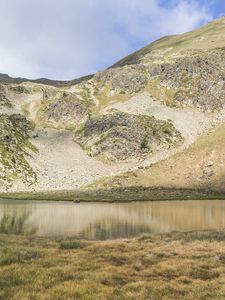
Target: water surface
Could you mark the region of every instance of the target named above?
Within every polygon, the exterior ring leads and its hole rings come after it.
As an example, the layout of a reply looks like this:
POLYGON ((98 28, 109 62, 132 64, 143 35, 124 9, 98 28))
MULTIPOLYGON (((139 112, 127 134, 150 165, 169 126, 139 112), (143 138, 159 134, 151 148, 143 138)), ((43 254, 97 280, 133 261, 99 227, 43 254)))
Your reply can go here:
POLYGON ((177 201, 147 202, 117 203, 85 203, 75 204, 71 202, 24 201, 8 201, 0 201, 0 233, 15 234, 26 234, 45 237, 96 239, 109 239, 134 237, 144 233, 161 233, 175 231, 183 231, 213 229, 221 229, 225 228, 225 200, 177 201))

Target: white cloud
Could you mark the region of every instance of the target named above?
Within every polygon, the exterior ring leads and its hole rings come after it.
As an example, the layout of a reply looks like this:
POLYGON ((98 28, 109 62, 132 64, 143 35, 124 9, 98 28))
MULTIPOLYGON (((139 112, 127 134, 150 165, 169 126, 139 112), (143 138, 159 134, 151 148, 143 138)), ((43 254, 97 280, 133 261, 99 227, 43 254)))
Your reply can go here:
POLYGON ((198 5, 196 1, 175 0, 167 1, 171 5, 163 6, 159 0, 33 0, 0 0, 0 72, 8 73, 13 76, 34 77, 45 77, 67 79, 94 72, 98 69, 108 66, 117 60, 140 46, 164 35, 179 33, 187 31, 210 19, 206 8, 198 5))

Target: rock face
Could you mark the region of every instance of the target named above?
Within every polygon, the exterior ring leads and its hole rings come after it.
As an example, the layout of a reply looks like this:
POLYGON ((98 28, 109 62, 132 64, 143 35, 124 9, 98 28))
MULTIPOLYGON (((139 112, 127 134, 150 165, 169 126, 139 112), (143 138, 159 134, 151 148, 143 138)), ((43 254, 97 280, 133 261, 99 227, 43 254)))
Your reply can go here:
POLYGON ((147 85, 147 78, 146 69, 142 66, 127 66, 123 68, 114 69, 110 69, 102 72, 97 73, 94 78, 101 89, 101 87, 103 87, 108 86, 110 90, 116 93, 126 93, 130 94, 139 92, 139 91, 147 85))
POLYGON ((168 95, 169 99, 165 103, 173 106, 182 107, 190 107, 199 109, 203 111, 218 111, 225 108, 225 48, 211 50, 200 50, 196 51, 192 50, 180 52, 174 59, 173 55, 164 62, 156 60, 145 65, 134 65, 115 68, 98 73, 94 78, 100 88, 104 87, 115 94, 133 94, 145 89, 148 83, 149 85, 148 91, 158 100, 161 101, 165 100, 162 94, 163 89, 168 95))
POLYGON ((6 87, 3 87, 5 86, 0 84, 0 107, 7 106, 7 107, 11 107, 11 104, 8 98, 7 99, 7 94, 6 87))
POLYGON ((52 127, 58 128, 56 127, 65 128, 75 128, 80 125, 80 123, 84 122, 88 116, 90 112, 90 108, 91 104, 90 101, 80 99, 75 95, 64 92, 58 94, 51 99, 43 100, 41 109, 39 112, 39 116, 46 125, 52 127))
POLYGON ((146 57, 144 60, 145 63, 131 65, 109 69, 105 71, 97 73, 94 78, 97 87, 101 90, 105 89, 106 93, 122 94, 133 94, 145 90, 146 86, 151 95, 160 101, 162 101, 167 105, 179 107, 189 107, 196 108, 202 111, 218 111, 225 108, 225 47, 217 49, 203 50, 191 50, 178 52, 176 56, 174 55, 168 56, 166 59, 162 57, 155 59, 153 55, 146 62, 146 57))
POLYGON ((167 87, 173 90, 173 100, 179 105, 184 106, 188 106, 200 109, 204 111, 214 111, 223 109, 225 106, 225 48, 214 50, 209 51, 187 52, 186 56, 169 61, 171 62, 149 67, 149 73, 152 78, 159 78, 159 84, 163 87, 167 87))
POLYGON ((157 120, 153 117, 145 116, 146 115, 138 116, 116 111, 96 118, 90 118, 85 124, 81 131, 75 132, 75 141, 79 142, 88 153, 92 156, 99 156, 104 157, 110 160, 125 160, 133 158, 139 158, 150 153, 154 153, 161 148, 173 146, 183 139, 172 123, 165 121, 161 121, 157 120))
POLYGON ((30 152, 34 152, 38 150, 29 142, 29 138, 31 133, 32 127, 30 123, 26 118, 21 115, 13 115, 9 116, 5 115, 0 115, 0 184, 3 184, 7 186, 11 186, 12 182, 18 179, 29 185, 34 183, 36 181, 36 177, 33 171, 29 165, 25 157, 30 152))

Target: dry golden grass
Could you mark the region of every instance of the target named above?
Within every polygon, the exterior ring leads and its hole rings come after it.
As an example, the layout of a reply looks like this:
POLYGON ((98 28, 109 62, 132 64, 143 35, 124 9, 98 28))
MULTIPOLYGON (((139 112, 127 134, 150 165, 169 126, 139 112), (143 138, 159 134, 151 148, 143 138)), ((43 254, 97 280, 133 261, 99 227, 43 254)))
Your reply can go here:
POLYGON ((24 237, 18 237, 0 236, 0 299, 12 299, 16 300, 27 299, 86 299, 111 299, 133 299, 156 299, 225 299, 225 237, 224 232, 194 232, 185 234, 177 233, 154 236, 144 236, 138 239, 100 242, 64 241, 57 241, 24 237))
POLYGON ((157 163, 149 168, 136 171, 120 175, 113 178, 107 178, 95 183, 103 187, 108 185, 109 186, 132 187, 136 186, 143 187, 158 187, 178 189, 200 189, 211 190, 221 192, 225 191, 224 181, 225 177, 225 158, 224 154, 225 144, 225 124, 222 124, 210 132, 207 133, 202 136, 190 147, 186 150, 173 156, 166 160, 157 163), (209 168, 213 171, 212 176, 207 177, 204 173, 209 163, 213 165, 209 168))

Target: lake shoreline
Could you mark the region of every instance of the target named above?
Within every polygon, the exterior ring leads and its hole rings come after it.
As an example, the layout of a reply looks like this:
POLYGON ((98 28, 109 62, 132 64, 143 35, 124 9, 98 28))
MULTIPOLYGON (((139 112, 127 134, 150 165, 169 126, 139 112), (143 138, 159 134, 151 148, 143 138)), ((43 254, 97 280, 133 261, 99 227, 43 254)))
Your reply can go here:
POLYGON ((155 188, 137 187, 132 187, 130 188, 122 188, 100 189, 67 190, 51 191, 17 192, 8 192, 0 193, 0 200, 21 200, 58 201, 80 203, 89 203, 93 202, 106 203, 129 203, 143 201, 170 201, 201 200, 225 200, 225 193, 221 192, 208 190, 190 189, 185 189, 163 188, 159 187, 155 188))

